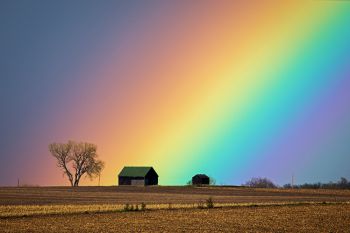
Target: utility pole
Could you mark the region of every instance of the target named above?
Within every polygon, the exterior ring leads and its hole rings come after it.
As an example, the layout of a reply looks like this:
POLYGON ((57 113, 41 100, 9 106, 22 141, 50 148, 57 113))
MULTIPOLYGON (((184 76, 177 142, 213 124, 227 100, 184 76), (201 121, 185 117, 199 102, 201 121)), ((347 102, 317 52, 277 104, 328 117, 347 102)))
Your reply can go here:
POLYGON ((17 183, 17 187, 21 186, 20 185, 19 177, 17 181, 19 181, 17 183))
POLYGON ((291 187, 293 190, 294 186, 294 174, 292 174, 291 187))

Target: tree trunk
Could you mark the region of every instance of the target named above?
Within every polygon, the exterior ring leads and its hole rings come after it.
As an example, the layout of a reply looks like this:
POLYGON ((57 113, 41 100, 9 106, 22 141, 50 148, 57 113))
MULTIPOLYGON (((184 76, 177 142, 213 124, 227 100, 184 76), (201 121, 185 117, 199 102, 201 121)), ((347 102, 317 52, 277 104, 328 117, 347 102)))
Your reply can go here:
POLYGON ((74 183, 74 187, 78 187, 79 185, 79 179, 77 178, 74 183))

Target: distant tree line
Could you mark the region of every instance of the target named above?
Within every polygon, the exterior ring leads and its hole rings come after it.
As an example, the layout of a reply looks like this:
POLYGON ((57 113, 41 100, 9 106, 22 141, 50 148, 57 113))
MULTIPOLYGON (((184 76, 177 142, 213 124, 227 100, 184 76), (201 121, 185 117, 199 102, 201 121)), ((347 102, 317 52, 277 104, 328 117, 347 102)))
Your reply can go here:
MULTIPOLYGON (((286 189, 290 188, 303 189, 350 189, 350 181, 343 177, 341 177, 339 181, 335 182, 321 183, 322 182, 312 183, 306 183, 298 185, 294 185, 288 184, 283 185, 282 188, 286 188, 286 189)), ((280 188, 280 186, 279 186, 269 179, 267 178, 255 177, 253 178, 252 178, 244 184, 242 185, 245 186, 255 188, 280 188)))
MULTIPOLYGON (((298 185, 293 185, 293 188, 312 189, 350 189, 350 181, 343 177, 341 177, 339 181, 335 182, 321 183, 322 182, 312 183, 306 183, 298 185)), ((285 188, 292 188, 291 184, 286 184, 282 187, 285 188)))

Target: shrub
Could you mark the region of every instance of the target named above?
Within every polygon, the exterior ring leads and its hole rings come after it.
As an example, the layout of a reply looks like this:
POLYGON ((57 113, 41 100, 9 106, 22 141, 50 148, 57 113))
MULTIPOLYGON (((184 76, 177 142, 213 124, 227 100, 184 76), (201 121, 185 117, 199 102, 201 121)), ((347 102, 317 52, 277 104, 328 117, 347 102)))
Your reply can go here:
POLYGON ((123 210, 126 211, 145 211, 146 209, 146 205, 145 203, 141 203, 140 208, 138 204, 135 204, 135 206, 133 205, 129 205, 128 203, 126 204, 125 205, 123 210))
POLYGON ((125 211, 129 211, 130 209, 130 207, 128 203, 126 205, 125 203, 124 210, 125 211))
POLYGON ((216 179, 212 177, 209 177, 209 185, 216 185, 216 179))
POLYGON ((204 209, 204 203, 203 202, 199 202, 198 205, 199 210, 200 209, 204 209))
POLYGON ((146 204, 142 202, 141 205, 141 211, 145 211, 146 209, 146 204))
POLYGON ((185 184, 188 186, 192 186, 193 184, 192 185, 192 180, 190 180, 185 184))
POLYGON ((206 204, 207 208, 214 208, 214 203, 212 197, 210 197, 206 200, 206 204))

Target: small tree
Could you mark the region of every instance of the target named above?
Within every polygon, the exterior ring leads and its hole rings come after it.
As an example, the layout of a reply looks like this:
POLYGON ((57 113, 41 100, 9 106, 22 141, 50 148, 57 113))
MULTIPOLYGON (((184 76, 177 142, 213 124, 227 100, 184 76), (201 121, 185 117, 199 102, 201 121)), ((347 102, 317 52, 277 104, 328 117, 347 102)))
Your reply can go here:
POLYGON ((291 184, 289 183, 284 185, 283 184, 283 188, 288 189, 292 189, 293 188, 291 184))
POLYGON ((276 186, 272 181, 267 178, 263 178, 260 177, 256 178, 252 178, 243 185, 256 188, 277 188, 277 184, 276 186))
POLYGON ((192 180, 189 180, 186 184, 186 185, 191 186, 192 184, 192 180))
POLYGON ((209 177, 209 185, 216 185, 216 179, 212 177, 209 177))
POLYGON ((97 159, 98 156, 96 152, 97 150, 97 146, 93 144, 89 143, 77 143, 72 141, 68 141, 68 143, 53 143, 49 145, 49 151, 51 152, 52 156, 56 158, 57 162, 57 166, 62 169, 64 173, 68 178, 70 182, 71 186, 79 186, 79 183, 82 176, 85 175, 92 179, 99 175, 104 167, 104 163, 100 160, 97 159))
POLYGON ((346 178, 342 177, 341 177, 337 184, 338 187, 343 189, 348 188, 350 187, 350 183, 346 178))

